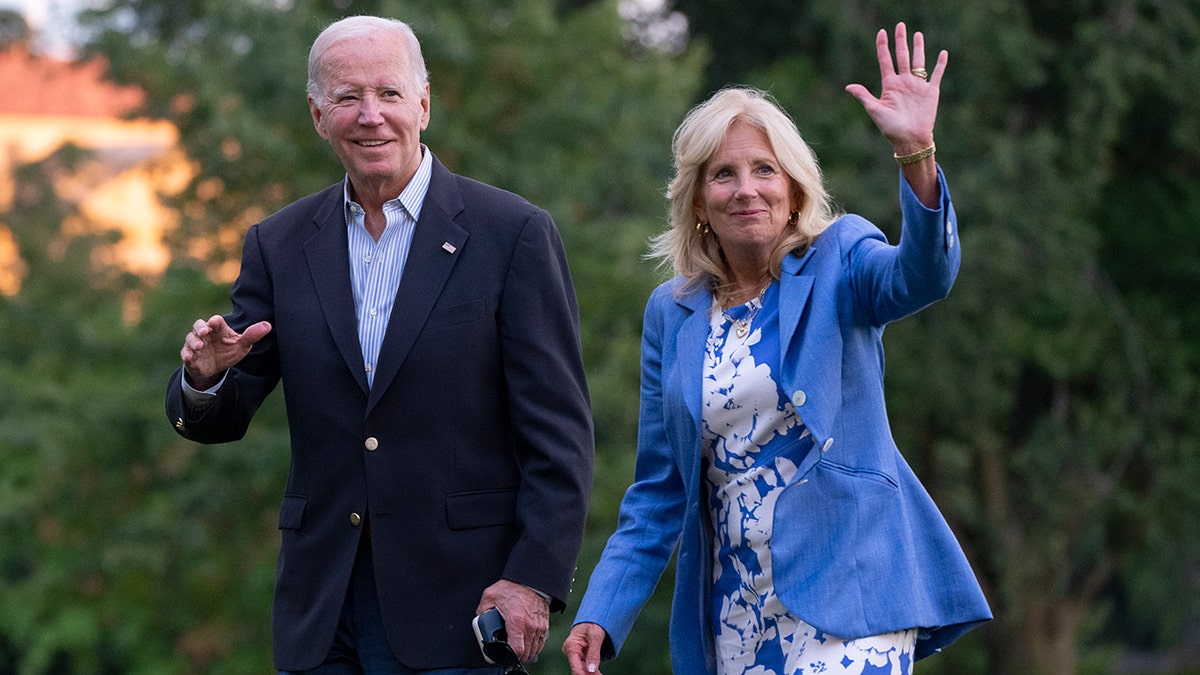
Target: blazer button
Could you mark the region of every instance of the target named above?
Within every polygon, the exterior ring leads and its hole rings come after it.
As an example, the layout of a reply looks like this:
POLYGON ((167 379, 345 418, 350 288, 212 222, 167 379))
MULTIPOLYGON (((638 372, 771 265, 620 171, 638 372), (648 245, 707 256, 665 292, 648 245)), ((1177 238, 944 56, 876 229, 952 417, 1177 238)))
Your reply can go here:
POLYGON ((369 451, 374 451, 378 449, 379 445, 377 438, 373 437, 368 437, 364 443, 364 447, 369 451))
POLYGON ((797 390, 792 396, 792 402, 795 407, 801 407, 805 404, 806 400, 806 393, 802 390, 797 390))
POLYGON ((822 447, 822 452, 828 452, 833 445, 834 439, 830 436, 824 443, 822 447))
POLYGON ((361 516, 357 513, 351 513, 349 518, 351 525, 356 527, 361 524, 361 516))

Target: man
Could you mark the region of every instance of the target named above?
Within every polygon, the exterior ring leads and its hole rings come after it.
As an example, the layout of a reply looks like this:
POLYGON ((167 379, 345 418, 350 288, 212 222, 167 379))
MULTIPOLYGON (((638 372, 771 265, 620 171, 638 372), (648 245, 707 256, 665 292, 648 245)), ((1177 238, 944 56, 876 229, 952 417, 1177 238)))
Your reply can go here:
POLYGON ((506 619, 509 642, 522 662, 533 659, 545 643, 549 611, 561 611, 570 589, 590 490, 594 449, 589 404, 580 352, 577 306, 561 242, 549 214, 517 196, 450 173, 419 140, 430 116, 429 84, 418 41, 405 23, 374 17, 352 17, 335 23, 318 36, 309 55, 308 101, 316 130, 330 145, 348 173, 344 181, 289 205, 248 230, 230 314, 196 321, 181 351, 183 366, 170 380, 166 412, 180 435, 209 444, 240 439, 263 398, 282 380, 291 434, 291 467, 279 514, 282 540, 274 602, 273 644, 276 667, 285 672, 488 673, 471 628, 473 616, 495 606, 506 619))

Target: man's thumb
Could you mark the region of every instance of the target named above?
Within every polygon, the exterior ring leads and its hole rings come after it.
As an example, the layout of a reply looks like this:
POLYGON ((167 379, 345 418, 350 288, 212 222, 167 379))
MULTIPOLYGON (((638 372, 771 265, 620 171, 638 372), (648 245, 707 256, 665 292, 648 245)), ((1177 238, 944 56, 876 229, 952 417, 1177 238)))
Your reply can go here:
POLYGON ((270 322, 262 321, 252 325, 245 330, 242 335, 242 339, 252 345, 256 343, 268 334, 272 329, 270 322))

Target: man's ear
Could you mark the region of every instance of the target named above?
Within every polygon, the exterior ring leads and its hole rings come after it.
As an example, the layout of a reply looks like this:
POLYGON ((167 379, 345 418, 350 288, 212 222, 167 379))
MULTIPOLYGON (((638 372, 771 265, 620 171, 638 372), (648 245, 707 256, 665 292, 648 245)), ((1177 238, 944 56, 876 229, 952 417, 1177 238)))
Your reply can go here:
POLYGON ((427 130, 430 119, 430 112, 431 108, 430 97, 430 88, 428 83, 425 83, 423 90, 423 94, 421 98, 420 104, 423 110, 420 128, 421 132, 427 130))
POLYGON ((317 104, 313 97, 309 96, 307 100, 313 121, 314 127, 321 138, 328 141, 328 137, 322 125, 323 116, 323 112, 317 104))

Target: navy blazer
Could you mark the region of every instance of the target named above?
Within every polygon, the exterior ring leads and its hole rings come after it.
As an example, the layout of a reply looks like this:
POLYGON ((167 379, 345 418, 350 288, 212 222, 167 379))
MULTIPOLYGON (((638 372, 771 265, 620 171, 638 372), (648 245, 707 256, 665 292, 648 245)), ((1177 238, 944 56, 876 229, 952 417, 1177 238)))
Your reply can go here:
POLYGON ((282 380, 291 436, 291 465, 278 519, 282 537, 273 610, 273 649, 277 669, 300 670, 316 667, 329 653, 362 531, 360 517, 367 519, 388 643, 401 663, 420 669, 484 665, 470 626, 483 589, 503 577, 549 594, 553 611, 562 610, 572 582, 590 492, 594 450, 590 409, 581 356, 577 304, 560 238, 549 214, 515 195, 451 173, 434 157, 431 180, 384 339, 373 386, 368 389, 357 331, 348 257, 348 239, 341 182, 291 204, 248 230, 227 322, 237 331, 266 319, 275 327, 228 376, 212 404, 193 420, 184 405, 177 370, 167 391, 167 413, 181 435, 206 444, 240 439, 262 401, 282 380))
MULTIPOLYGON (((951 530, 897 449, 889 428, 884 402, 882 334, 884 326, 947 295, 960 264, 955 216, 939 169, 943 202, 939 210, 926 209, 901 180, 903 232, 899 246, 891 246, 877 228, 854 214, 840 217, 802 254, 785 258, 780 282, 780 383, 814 440, 775 507, 771 546, 772 567, 777 594, 794 615, 832 636, 856 638, 919 627, 917 659, 934 652, 992 616, 985 598, 951 530)), ((676 673, 715 673, 710 607, 713 547, 700 459, 702 375, 712 296, 706 288, 681 293, 678 277, 657 288, 648 302, 644 321, 638 457, 634 482, 623 499, 618 524, 592 576, 575 622, 595 622, 607 630, 606 658, 618 652, 678 544, 679 548, 671 623, 672 661, 676 673)))

